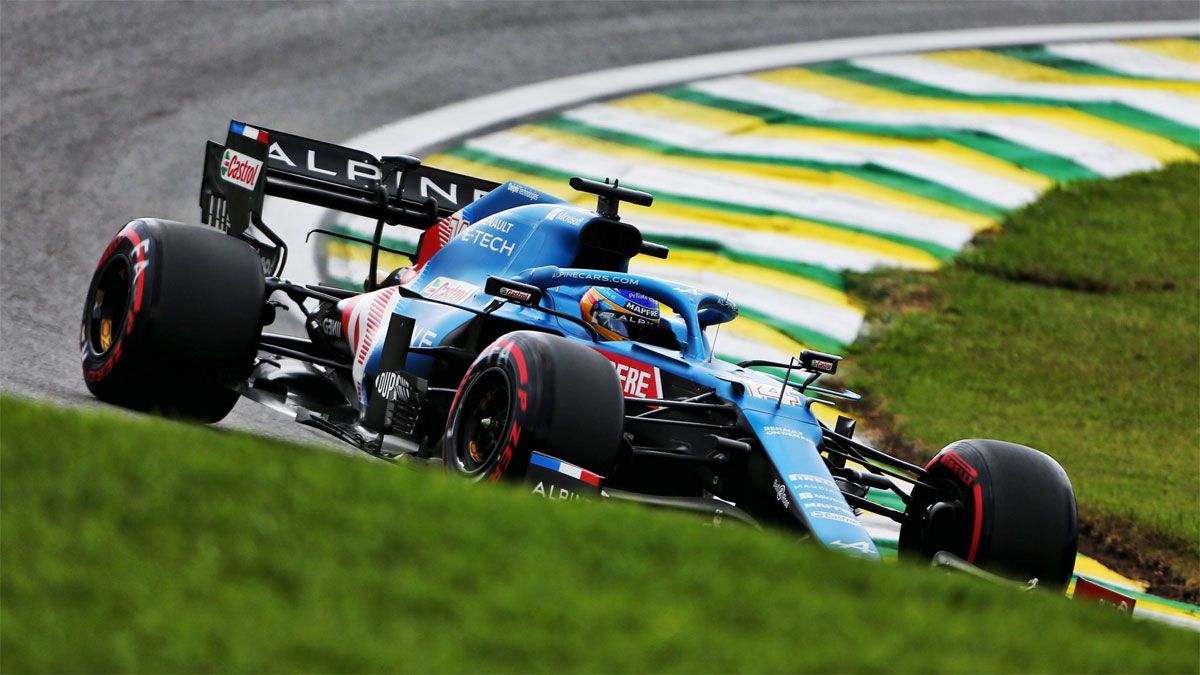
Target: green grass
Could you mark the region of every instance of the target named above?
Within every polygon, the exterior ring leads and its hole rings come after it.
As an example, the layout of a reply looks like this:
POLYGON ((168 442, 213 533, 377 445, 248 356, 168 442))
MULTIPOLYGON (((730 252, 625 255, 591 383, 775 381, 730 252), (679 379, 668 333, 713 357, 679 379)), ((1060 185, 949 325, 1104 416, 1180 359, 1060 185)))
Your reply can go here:
POLYGON ((1072 478, 1082 515, 1113 543, 1154 551, 1194 592, 1200 569, 1200 164, 1177 164, 1158 172, 1060 187, 1009 218, 1000 234, 987 237, 950 267, 933 274, 885 272, 850 280, 853 290, 867 301, 876 328, 854 351, 858 369, 851 383, 871 393, 895 419, 896 431, 927 456, 954 439, 972 436, 1008 439, 1042 449, 1058 459, 1072 478))
POLYGON ((396 468, 243 435, 143 418, 57 409, 5 398, 0 407, 0 672, 231 671, 691 671, 960 671, 1195 671, 1200 636, 1041 593, 1027 594, 917 568, 857 561, 805 545, 779 533, 708 527, 686 517, 619 504, 547 503, 514 490, 470 485, 435 472, 396 468))

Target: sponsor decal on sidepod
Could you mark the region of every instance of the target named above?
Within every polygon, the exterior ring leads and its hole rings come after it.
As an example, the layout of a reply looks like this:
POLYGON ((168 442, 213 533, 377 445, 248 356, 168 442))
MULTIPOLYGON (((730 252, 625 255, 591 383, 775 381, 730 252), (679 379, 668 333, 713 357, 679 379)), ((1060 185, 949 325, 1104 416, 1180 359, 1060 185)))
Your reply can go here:
POLYGON ((324 317, 321 322, 321 328, 323 333, 329 337, 342 338, 344 333, 342 323, 340 319, 333 317, 324 317))
MULTIPOLYGON (((744 387, 746 395, 759 399, 779 401, 783 389, 781 384, 763 382, 747 377, 736 378, 744 387)), ((789 388, 783 395, 782 402, 787 405, 801 405, 803 401, 802 397, 789 388)))
POLYGON ((844 542, 839 539, 830 542, 830 546, 845 550, 855 550, 865 554, 869 554, 871 550, 871 544, 865 541, 849 542, 844 542))
POLYGON ((375 379, 375 386, 376 390, 384 399, 392 401, 406 401, 410 398, 411 388, 409 384, 402 375, 396 372, 386 371, 378 374, 375 379))
POLYGON ((838 489, 836 483, 830 479, 819 476, 808 474, 790 474, 787 479, 792 482, 805 481, 812 483, 816 483, 834 489, 838 489))
POLYGON ((634 359, 613 353, 601 351, 601 354, 607 358, 613 365, 620 380, 624 395, 632 397, 662 399, 661 374, 658 368, 634 359))
POLYGON ((808 511, 807 516, 811 518, 831 520, 844 523, 856 525, 860 524, 856 518, 836 513, 825 511, 808 511))
POLYGON ((783 505, 785 509, 790 507, 790 502, 787 496, 787 492, 785 486, 777 479, 773 479, 772 486, 778 501, 783 505))
POLYGON ((615 276, 603 272, 589 271, 565 270, 559 270, 553 274, 552 279, 567 278, 582 281, 598 281, 603 283, 607 283, 619 279, 631 285, 635 286, 640 285, 640 280, 623 276, 615 276))
POLYGON ((501 253, 507 257, 511 257, 515 251, 515 243, 511 242, 504 238, 497 235, 482 231, 481 227, 485 223, 480 223, 475 227, 467 230, 460 235, 459 240, 466 242, 473 243, 492 252, 501 253))
POLYGON ((786 427, 768 425, 763 428, 765 433, 770 436, 782 436, 799 439, 807 441, 810 440, 806 436, 797 430, 786 427))
POLYGON ((356 354, 351 374, 356 387, 361 396, 366 361, 370 351, 399 298, 396 287, 390 287, 346 300, 342 312, 342 323, 346 333, 346 340, 356 354))
POLYGON ((421 292, 426 298, 459 304, 474 296, 480 290, 478 286, 447 277, 438 277, 427 284, 421 292))

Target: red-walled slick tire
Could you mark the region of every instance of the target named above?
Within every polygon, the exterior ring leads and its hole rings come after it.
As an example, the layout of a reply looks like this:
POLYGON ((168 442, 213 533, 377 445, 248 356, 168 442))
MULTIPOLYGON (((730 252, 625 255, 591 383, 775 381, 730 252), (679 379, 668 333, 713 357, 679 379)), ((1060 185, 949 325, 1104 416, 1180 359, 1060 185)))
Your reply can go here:
POLYGON ((524 475, 532 451, 538 451, 604 476, 610 476, 619 453, 624 420, 624 402, 620 382, 610 362, 593 349, 557 336, 521 330, 502 337, 483 350, 464 377, 452 405, 443 446, 443 458, 449 470, 479 480, 496 480, 502 477, 518 478, 524 475))
POLYGON ((84 379, 89 390, 100 400, 131 409, 206 422, 218 422, 232 409, 239 395, 229 387, 245 376, 252 365, 261 331, 265 295, 263 271, 257 255, 247 244, 210 228, 152 219, 130 221, 109 244, 96 267, 85 301, 81 331, 81 354, 84 379))
POLYGON ((995 440, 961 440, 947 446, 929 462, 923 482, 933 488, 915 487, 907 510, 911 520, 901 527, 899 546, 902 557, 926 561, 939 551, 946 551, 983 568, 1023 582, 1036 578, 1040 587, 1064 591, 1071 579, 1076 555, 1078 528, 1076 502, 1071 484, 1063 468, 1050 456, 1026 446, 995 440))

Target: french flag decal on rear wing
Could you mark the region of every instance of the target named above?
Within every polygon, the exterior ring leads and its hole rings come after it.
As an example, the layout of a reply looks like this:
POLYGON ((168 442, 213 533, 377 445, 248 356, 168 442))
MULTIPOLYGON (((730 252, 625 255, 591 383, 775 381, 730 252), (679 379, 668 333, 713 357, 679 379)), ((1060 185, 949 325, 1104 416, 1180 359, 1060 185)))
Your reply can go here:
POLYGON ((268 135, 266 131, 255 128, 235 120, 230 122, 230 133, 241 135, 258 141, 264 143, 268 143, 268 135))
POLYGON ((525 479, 526 484, 532 486, 532 493, 551 499, 562 500, 577 499, 584 495, 598 495, 603 477, 585 469, 540 453, 534 452, 531 456, 525 479))

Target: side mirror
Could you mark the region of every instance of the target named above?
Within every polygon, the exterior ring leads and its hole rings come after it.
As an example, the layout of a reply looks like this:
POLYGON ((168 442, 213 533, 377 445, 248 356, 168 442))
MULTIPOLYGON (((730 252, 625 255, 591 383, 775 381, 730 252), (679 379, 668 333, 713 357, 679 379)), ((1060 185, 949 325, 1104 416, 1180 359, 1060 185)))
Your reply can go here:
POLYGON ((837 418, 834 432, 847 438, 853 438, 856 425, 856 420, 840 415, 837 418))
POLYGON ((810 372, 824 374, 835 374, 842 357, 838 356, 810 350, 803 350, 800 355, 799 359, 801 368, 810 372))

